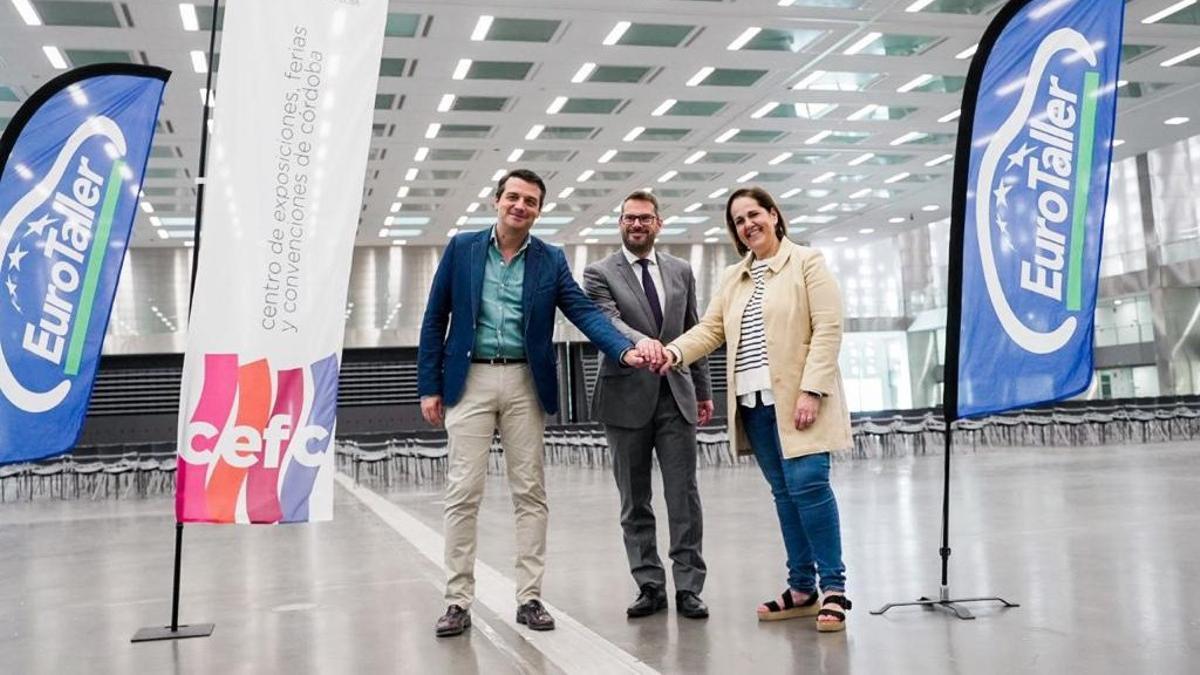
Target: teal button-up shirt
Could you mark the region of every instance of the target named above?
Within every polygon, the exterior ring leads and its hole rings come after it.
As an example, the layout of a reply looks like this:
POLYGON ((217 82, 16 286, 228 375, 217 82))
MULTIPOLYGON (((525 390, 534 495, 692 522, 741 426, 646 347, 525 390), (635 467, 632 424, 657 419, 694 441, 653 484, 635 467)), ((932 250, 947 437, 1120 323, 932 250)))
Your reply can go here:
POLYGON ((476 326, 473 356, 480 358, 525 358, 522 299, 526 250, 529 244, 528 238, 514 257, 506 264, 500 251, 494 225, 487 252, 482 288, 480 309, 476 326))

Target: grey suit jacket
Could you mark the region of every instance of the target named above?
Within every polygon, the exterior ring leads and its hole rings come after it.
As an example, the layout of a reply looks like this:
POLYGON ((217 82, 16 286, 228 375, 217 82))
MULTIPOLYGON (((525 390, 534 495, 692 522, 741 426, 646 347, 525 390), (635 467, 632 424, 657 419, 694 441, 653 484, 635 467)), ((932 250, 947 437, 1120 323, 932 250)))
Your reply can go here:
MULTIPOLYGON (((586 267, 583 274, 585 292, 613 322, 617 330, 635 343, 646 337, 658 339, 666 345, 698 322, 698 316, 694 274, 686 261, 660 251, 656 253, 664 287, 662 331, 658 331, 639 276, 625 258, 622 249, 586 267)), ((602 355, 599 374, 593 394, 592 416, 603 423, 623 427, 638 428, 650 423, 661 384, 659 376, 643 369, 627 368, 602 355)), ((709 372, 706 359, 692 364, 689 374, 673 369, 667 376, 674 398, 685 419, 693 425, 697 422, 697 401, 712 399, 709 372)))

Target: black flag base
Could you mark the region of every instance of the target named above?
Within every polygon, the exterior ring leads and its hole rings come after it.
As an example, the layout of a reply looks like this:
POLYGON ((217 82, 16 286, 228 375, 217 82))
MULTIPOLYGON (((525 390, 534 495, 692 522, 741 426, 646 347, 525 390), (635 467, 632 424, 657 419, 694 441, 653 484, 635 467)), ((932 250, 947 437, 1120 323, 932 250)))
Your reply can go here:
POLYGON ((949 587, 941 586, 939 593, 939 599, 921 598, 916 601, 886 604, 876 610, 869 611, 873 615, 881 615, 894 607, 920 606, 929 609, 938 609, 952 613, 960 619, 965 620, 972 620, 976 618, 970 611, 960 605, 965 603, 986 602, 999 602, 1006 608, 1013 608, 1021 606, 1000 597, 949 598, 949 587))
POLYGON ((211 623, 204 624, 184 625, 174 627, 168 626, 143 628, 137 631, 131 640, 132 643, 204 637, 211 636, 215 625, 211 623))

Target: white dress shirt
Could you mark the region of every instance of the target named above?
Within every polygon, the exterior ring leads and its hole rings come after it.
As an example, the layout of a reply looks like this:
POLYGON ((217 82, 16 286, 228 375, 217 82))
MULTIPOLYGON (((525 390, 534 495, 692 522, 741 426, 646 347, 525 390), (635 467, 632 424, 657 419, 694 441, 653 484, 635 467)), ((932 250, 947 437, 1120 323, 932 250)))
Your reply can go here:
MULTIPOLYGON (((646 257, 650 262, 648 269, 658 297, 659 307, 665 317, 665 288, 660 267, 657 261, 656 253, 653 248, 646 257)), ((642 266, 638 263, 639 257, 631 252, 626 247, 622 246, 622 252, 625 258, 632 268, 635 277, 641 285, 642 278, 642 266)))

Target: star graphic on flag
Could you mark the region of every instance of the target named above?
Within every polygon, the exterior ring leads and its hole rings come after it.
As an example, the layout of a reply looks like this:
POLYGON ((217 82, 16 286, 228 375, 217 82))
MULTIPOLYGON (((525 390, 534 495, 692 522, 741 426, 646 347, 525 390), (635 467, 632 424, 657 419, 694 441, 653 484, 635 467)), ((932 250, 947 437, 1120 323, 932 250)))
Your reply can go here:
POLYGON ((22 252, 19 242, 12 252, 8 254, 9 264, 9 268, 12 269, 20 270, 20 263, 24 256, 28 254, 27 250, 22 252))
POLYGON ((1007 194, 1012 189, 1013 184, 1003 180, 993 192, 997 206, 1007 206, 1007 194))
POLYGON ((16 299, 17 286, 11 276, 5 280, 5 285, 10 295, 10 301, 13 306, 18 312, 22 311, 16 299))
POLYGON ((35 232, 39 237, 44 237, 44 230, 46 226, 52 224, 57 221, 44 214, 43 217, 35 221, 31 221, 26 223, 27 230, 25 235, 26 237, 35 232))
POLYGON ((1025 162, 1025 158, 1031 153, 1037 149, 1037 146, 1030 147, 1027 143, 1023 143, 1020 149, 1015 153, 1008 155, 1009 163, 1005 170, 1011 169, 1015 166, 1023 166, 1025 162))

